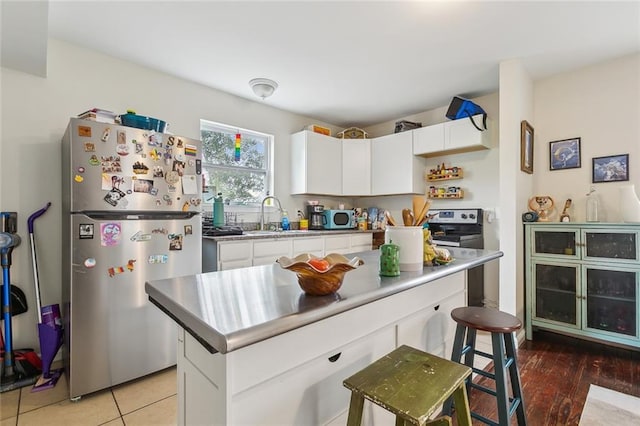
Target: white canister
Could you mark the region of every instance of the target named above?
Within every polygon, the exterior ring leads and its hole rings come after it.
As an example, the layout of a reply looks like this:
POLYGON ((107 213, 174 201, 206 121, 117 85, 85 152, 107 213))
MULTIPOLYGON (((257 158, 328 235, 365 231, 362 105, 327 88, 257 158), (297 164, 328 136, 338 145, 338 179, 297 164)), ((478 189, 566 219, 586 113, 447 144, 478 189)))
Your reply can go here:
POLYGON ((385 244, 395 244, 399 246, 399 267, 400 271, 422 271, 423 267, 423 228, 420 226, 388 226, 385 231, 385 244))

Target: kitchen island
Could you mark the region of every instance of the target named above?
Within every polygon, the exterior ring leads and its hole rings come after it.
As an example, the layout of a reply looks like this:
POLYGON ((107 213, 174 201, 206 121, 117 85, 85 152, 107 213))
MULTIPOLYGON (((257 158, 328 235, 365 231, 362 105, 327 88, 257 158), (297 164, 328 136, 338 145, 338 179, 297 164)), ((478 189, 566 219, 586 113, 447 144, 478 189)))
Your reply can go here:
MULTIPOLYGON (((177 322, 180 328, 178 342, 178 424, 258 424, 262 425, 345 424, 350 395, 341 381, 403 343, 448 358, 450 354, 455 326, 449 315, 452 309, 465 304, 466 270, 503 256, 499 251, 455 248, 450 251, 456 260, 447 266, 426 267, 420 272, 403 272, 399 277, 379 277, 378 272, 379 251, 357 253, 366 264, 346 274, 343 285, 336 294, 320 297, 306 296, 299 288, 295 274, 274 264, 148 282, 145 287, 150 300, 177 322)), ((393 423, 393 416, 368 404, 365 411, 365 424, 393 423)))

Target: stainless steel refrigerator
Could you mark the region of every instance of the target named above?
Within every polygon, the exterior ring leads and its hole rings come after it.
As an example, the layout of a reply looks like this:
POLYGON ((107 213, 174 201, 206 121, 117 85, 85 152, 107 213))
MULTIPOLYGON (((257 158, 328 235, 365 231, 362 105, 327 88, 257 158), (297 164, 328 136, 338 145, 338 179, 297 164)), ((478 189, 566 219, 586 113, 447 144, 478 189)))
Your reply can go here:
POLYGON ((63 191, 62 258, 62 295, 65 329, 63 352, 71 399, 146 375, 173 365, 176 361, 176 326, 166 315, 149 302, 144 289, 145 281, 195 274, 201 271, 201 142, 178 136, 79 119, 71 119, 62 142, 63 191))

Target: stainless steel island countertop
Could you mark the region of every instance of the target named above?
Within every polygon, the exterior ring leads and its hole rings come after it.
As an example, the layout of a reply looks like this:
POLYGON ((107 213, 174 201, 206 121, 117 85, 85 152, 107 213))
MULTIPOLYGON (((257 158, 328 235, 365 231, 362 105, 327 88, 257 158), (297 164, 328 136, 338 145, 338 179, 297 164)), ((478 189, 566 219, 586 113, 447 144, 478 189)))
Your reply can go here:
POLYGON ((319 297, 305 295, 298 285, 295 273, 283 269, 277 264, 221 271, 147 282, 144 288, 150 300, 192 335, 211 352, 226 353, 386 297, 473 267, 501 257, 503 253, 499 251, 461 248, 451 248, 450 252, 455 260, 446 266, 424 267, 422 272, 403 272, 397 277, 382 277, 378 275, 379 250, 357 253, 348 257, 357 256, 364 260, 364 265, 346 274, 342 286, 335 294, 319 297))

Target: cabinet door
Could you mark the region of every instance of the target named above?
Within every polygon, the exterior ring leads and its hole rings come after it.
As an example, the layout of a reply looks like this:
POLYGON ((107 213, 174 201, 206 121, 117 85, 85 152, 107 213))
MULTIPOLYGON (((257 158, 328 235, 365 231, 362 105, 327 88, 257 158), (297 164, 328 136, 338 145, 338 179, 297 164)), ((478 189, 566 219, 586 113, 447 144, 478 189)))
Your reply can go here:
MULTIPOLYGON (((320 425, 328 423, 348 409, 350 397, 350 393, 342 384, 343 380, 372 363, 395 348, 395 335, 393 327, 387 327, 352 343, 333 350, 320 357, 304 363, 233 396, 232 407, 232 419, 228 424, 247 425, 257 424, 270 425, 320 425)), ((389 424, 383 420, 394 420, 391 416, 384 418, 385 410, 378 407, 374 409, 368 401, 365 406, 366 412, 374 412, 367 425, 389 424)))
POLYGON ((425 309, 402 320, 397 325, 397 332, 398 346, 405 344, 443 358, 449 359, 451 355, 456 326, 450 315, 451 311, 456 308, 465 305, 465 300, 464 293, 459 293, 448 298, 439 304, 425 309))
MULTIPOLYGON (((489 123, 487 123, 488 129, 484 131, 480 131, 474 127, 469 118, 465 118, 451 121, 445 123, 445 150, 473 150, 489 148, 489 123)), ((482 128, 483 119, 481 114, 474 116, 475 124, 482 128)))
POLYGON ((432 125, 413 130, 413 151, 414 155, 421 155, 442 152, 445 147, 445 123, 439 123, 441 124, 432 125))
POLYGON ((325 255, 332 253, 346 254, 350 252, 350 237, 347 233, 342 235, 332 236, 328 236, 324 238, 324 247, 325 255))
POLYGON ((342 194, 352 196, 362 196, 371 195, 371 139, 347 139, 342 141, 342 194))
POLYGON ((342 191, 342 152, 341 143, 339 139, 308 131, 302 131, 291 136, 291 190, 293 194, 318 194, 341 195, 342 191))
POLYGON ((403 132, 372 139, 372 191, 373 195, 381 195, 410 193, 414 192, 414 161, 412 136, 411 132, 403 132))
POLYGON ((285 238, 280 239, 258 240, 253 241, 253 259, 252 264, 255 266, 274 263, 279 257, 284 256, 291 257, 291 248, 292 246, 291 239, 285 238))
POLYGON ((583 269, 583 278, 585 285, 586 312, 583 327, 592 331, 603 332, 617 336, 638 338, 637 326, 638 322, 638 278, 639 274, 637 270, 622 268, 585 265, 583 269))
POLYGON ((251 266, 252 262, 252 241, 231 241, 229 242, 218 242, 217 248, 218 254, 218 271, 238 268, 243 267, 251 266))
POLYGON ((532 261, 532 310, 531 314, 534 321, 551 322, 574 328, 579 328, 581 323, 580 314, 581 296, 578 292, 579 284, 580 268, 578 264, 544 262, 540 261, 532 261))
POLYGON ((553 228, 545 228, 537 227, 531 229, 531 256, 537 256, 552 257, 568 259, 579 259, 581 246, 579 242, 580 234, 578 228, 560 230, 553 228))
POLYGON ((324 242, 322 237, 313 237, 311 238, 293 238, 292 256, 294 257, 301 254, 306 253, 312 254, 319 257, 323 257, 324 242))
POLYGON ((584 246, 583 259, 595 261, 607 261, 619 263, 637 264, 639 259, 638 252, 638 231, 628 230, 583 229, 582 234, 582 239, 584 246))
POLYGON ((352 253, 372 250, 372 246, 373 236, 371 233, 365 233, 363 234, 351 234, 350 243, 350 250, 352 253))

